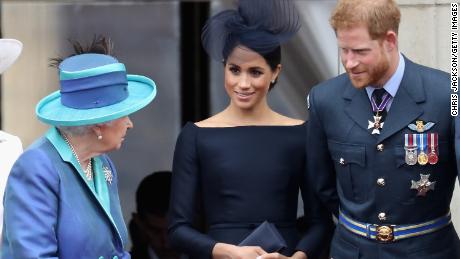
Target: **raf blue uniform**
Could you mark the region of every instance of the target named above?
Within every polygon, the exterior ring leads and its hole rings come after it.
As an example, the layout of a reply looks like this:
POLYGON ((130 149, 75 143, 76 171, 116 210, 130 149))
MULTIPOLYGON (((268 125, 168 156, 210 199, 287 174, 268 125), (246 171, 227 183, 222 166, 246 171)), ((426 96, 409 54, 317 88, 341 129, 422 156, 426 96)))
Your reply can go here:
POLYGON ((105 154, 94 158, 95 172, 94 181, 88 182, 79 166, 69 147, 55 128, 51 128, 47 135, 39 139, 21 155, 14 165, 9 176, 4 197, 4 216, 3 239, 1 251, 1 259, 53 258, 124 259, 129 259, 130 255, 125 251, 124 247, 128 240, 127 230, 123 220, 119 199, 117 186, 118 182, 115 169, 110 159, 105 154), (111 171, 112 179, 106 182, 104 174, 99 168, 104 168, 111 171))
POLYGON ((399 64, 405 64, 404 68, 398 68, 403 73, 390 106, 380 134, 372 134, 368 123, 374 119, 368 91, 354 88, 348 76, 344 74, 320 84, 312 89, 309 95, 309 121, 308 154, 309 177, 316 182, 316 190, 321 200, 340 218, 331 246, 331 257, 336 259, 375 258, 460 258, 459 248, 460 242, 454 227, 450 222, 449 209, 457 174, 454 146, 454 137, 455 131, 454 120, 450 114, 450 76, 446 73, 416 64, 401 55, 399 64), (405 135, 417 133, 408 126, 415 123, 422 121, 426 126, 430 122, 434 123, 431 128, 424 130, 423 134, 438 133, 438 162, 433 165, 410 165, 406 164, 405 135), (431 187, 427 188, 425 196, 420 195, 422 174, 427 176, 431 187))

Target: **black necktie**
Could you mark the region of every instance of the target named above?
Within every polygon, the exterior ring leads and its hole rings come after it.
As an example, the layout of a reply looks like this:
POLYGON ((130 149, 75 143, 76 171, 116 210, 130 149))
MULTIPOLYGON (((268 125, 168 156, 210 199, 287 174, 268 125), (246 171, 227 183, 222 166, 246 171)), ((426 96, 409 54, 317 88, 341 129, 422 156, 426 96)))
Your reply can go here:
MULTIPOLYGON (((372 94, 372 96, 375 100, 376 105, 379 106, 382 102, 383 95, 388 92, 383 88, 378 88, 380 89, 375 89, 372 94)), ((381 112, 379 112, 379 116, 382 116, 381 122, 382 121, 386 118, 387 113, 385 106, 381 112)))

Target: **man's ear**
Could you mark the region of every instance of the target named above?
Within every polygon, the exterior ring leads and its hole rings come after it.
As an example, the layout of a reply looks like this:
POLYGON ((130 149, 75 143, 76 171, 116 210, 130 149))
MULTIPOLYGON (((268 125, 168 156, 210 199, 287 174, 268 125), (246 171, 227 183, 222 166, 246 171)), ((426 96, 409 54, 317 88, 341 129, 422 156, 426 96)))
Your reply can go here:
POLYGON ((391 30, 387 32, 384 38, 384 43, 385 47, 388 51, 392 51, 396 49, 397 49, 398 45, 398 38, 397 33, 391 30))

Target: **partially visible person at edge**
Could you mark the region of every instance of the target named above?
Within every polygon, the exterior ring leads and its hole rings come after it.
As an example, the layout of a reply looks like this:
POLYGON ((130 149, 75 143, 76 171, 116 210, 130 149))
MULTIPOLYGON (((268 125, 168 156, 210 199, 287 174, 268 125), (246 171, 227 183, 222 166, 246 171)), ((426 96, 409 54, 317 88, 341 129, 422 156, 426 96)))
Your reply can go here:
POLYGON ((307 182, 305 176, 306 125, 304 121, 287 117, 273 111, 267 103, 267 95, 274 86, 281 71, 281 44, 293 36, 299 29, 299 18, 292 1, 282 0, 240 0, 238 10, 227 10, 215 15, 208 20, 202 31, 202 44, 212 59, 224 62, 224 86, 230 100, 229 105, 221 112, 203 121, 187 123, 178 138, 174 154, 169 233, 172 246, 194 258, 264 258, 316 258, 321 252, 323 244, 328 243, 333 226, 330 215, 321 205, 311 191, 313 182, 307 182), (238 246, 264 220, 274 224, 287 245, 282 251, 267 251, 258 246, 238 246), (301 189, 309 230, 301 237, 296 227, 296 220, 299 189, 301 189), (201 200, 208 227, 206 233, 199 232, 193 225, 197 202, 201 200))
POLYGON ((127 75, 125 66, 110 55, 111 45, 110 41, 103 37, 97 37, 87 48, 83 48, 78 42, 74 43, 75 54, 65 59, 55 59, 60 79, 60 90, 45 97, 36 105, 36 113, 40 121, 50 125, 48 132, 34 143, 21 155, 12 168, 8 181, 4 201, 5 211, 2 250, 2 258, 130 258, 124 247, 128 239, 127 230, 123 220, 117 188, 118 182, 117 173, 112 161, 105 153, 119 149, 125 139, 127 130, 132 128, 133 124, 128 116, 150 103, 156 95, 156 87, 153 81, 147 77, 136 75, 127 75))
POLYGON ((171 187, 171 171, 158 171, 146 176, 139 185, 136 192, 136 204, 137 212, 132 214, 132 219, 129 225, 129 230, 132 242, 131 256, 135 259, 179 259, 181 255, 170 247, 167 236, 167 213, 169 209, 169 203, 171 187))
MULTIPOLYGON (((0 201, 3 201, 3 196, 8 176, 12 166, 15 161, 23 151, 22 146, 21 140, 16 136, 10 134, 4 131, 0 131, 0 201)), ((23 44, 19 41, 15 39, 0 39, 0 75, 11 66, 16 60, 19 56, 22 50, 23 44)), ((0 222, 3 222, 3 203, 0 203, 0 222)), ((0 223, 0 243, 1 241, 1 236, 2 226, 0 223)))
POLYGON ((314 180, 318 196, 340 218, 331 246, 331 258, 358 258, 428 258, 432 259, 459 258, 460 241, 452 223, 449 209, 457 175, 454 147, 454 120, 450 114, 450 78, 447 73, 415 63, 398 51, 398 29, 401 15, 397 3, 392 0, 339 0, 330 20, 337 37, 341 60, 346 72, 313 88, 309 95, 310 116, 307 154, 310 180, 314 180))

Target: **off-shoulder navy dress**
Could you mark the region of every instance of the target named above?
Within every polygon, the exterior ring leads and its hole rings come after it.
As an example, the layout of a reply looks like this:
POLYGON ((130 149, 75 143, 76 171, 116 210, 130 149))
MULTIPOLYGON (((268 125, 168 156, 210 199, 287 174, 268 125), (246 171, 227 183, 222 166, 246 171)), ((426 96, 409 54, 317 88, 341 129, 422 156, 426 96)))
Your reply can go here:
POLYGON ((307 183, 305 175, 306 161, 306 123, 293 126, 242 126, 218 128, 199 127, 192 123, 187 123, 178 138, 174 155, 170 215, 169 236, 172 246, 194 258, 210 258, 213 247, 218 241, 236 245, 241 241, 256 227, 265 220, 274 223, 286 241, 289 247, 281 252, 290 256, 296 249, 306 252, 310 259, 316 257, 321 248, 327 247, 331 232, 331 218, 311 191, 313 183, 307 183), (299 187, 302 192, 306 219, 310 225, 305 235, 301 236, 296 227, 296 222, 299 187), (201 233, 192 227, 198 202, 202 204, 204 216, 207 223, 207 233, 201 233))

